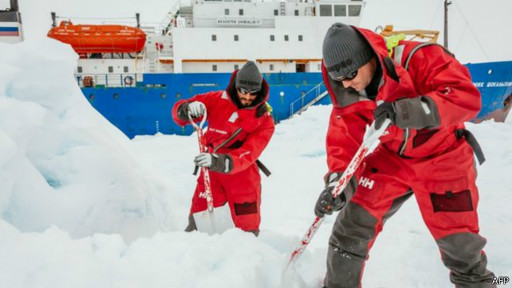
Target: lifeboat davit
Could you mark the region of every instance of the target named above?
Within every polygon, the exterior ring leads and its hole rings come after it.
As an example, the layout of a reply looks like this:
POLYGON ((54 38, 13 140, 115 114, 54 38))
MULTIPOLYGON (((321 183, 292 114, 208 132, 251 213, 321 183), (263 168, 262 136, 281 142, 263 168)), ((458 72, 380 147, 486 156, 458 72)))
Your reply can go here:
POLYGON ((142 51, 145 45, 146 35, 143 30, 133 27, 118 25, 75 25, 69 21, 62 21, 59 26, 51 29, 46 36, 71 45, 74 50, 79 54, 92 53, 130 53, 142 51))

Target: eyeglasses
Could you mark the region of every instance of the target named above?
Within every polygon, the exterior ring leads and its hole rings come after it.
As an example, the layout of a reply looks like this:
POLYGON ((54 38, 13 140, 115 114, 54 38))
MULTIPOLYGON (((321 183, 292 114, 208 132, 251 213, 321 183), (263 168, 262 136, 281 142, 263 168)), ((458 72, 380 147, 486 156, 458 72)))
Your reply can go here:
POLYGON ((358 69, 354 70, 355 71, 350 72, 343 76, 341 76, 335 79, 336 81, 340 81, 351 80, 358 76, 358 69))
POLYGON ((257 96, 257 92, 258 94, 259 90, 249 90, 241 87, 237 87, 238 91, 242 94, 248 94, 248 93, 252 95, 250 96, 257 96))

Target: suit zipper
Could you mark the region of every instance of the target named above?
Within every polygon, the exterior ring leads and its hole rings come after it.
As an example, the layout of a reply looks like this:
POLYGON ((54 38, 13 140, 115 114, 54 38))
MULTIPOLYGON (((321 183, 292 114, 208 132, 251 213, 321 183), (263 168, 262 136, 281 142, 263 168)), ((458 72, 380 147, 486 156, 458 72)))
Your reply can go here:
POLYGON ((399 150, 399 156, 403 156, 404 153, 406 148, 407 143, 409 136, 409 128, 406 128, 404 132, 404 139, 402 144, 399 150))
POLYGON ((238 128, 228 139, 223 142, 213 150, 213 153, 216 153, 218 149, 222 148, 225 145, 235 138, 242 130, 242 128, 238 128))

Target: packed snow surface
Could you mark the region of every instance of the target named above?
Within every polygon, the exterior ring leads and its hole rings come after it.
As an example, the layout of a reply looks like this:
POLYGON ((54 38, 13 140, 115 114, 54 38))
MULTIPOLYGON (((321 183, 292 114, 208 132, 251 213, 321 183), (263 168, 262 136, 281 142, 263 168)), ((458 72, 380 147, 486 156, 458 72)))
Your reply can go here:
MULTIPOLYGON (((259 237, 233 229, 219 235, 183 232, 196 179, 192 174, 194 157, 198 150, 196 135, 178 136, 161 135, 138 137, 130 141, 91 107, 76 84, 73 75, 77 57, 70 48, 50 39, 23 42, 16 45, 0 44, 0 184, 0 287, 76 288, 81 287, 180 287, 281 287, 283 266, 314 218, 313 206, 322 188, 326 164, 325 141, 330 106, 313 107, 301 115, 277 125, 275 134, 261 159, 273 173, 269 178, 263 177, 262 214, 261 233, 259 237)), ((363 280, 364 287, 452 287, 433 239, 423 224, 415 201, 411 198, 387 224, 371 252, 363 280)), ((512 200, 512 119, 505 123, 486 122, 467 126, 478 137, 488 161, 479 167, 480 213, 481 234, 489 240, 485 250, 489 259, 489 268, 499 276, 512 276, 511 240, 512 200)), ((327 243, 334 217, 328 217, 297 265, 297 275, 310 287, 318 286, 324 274, 327 243)))

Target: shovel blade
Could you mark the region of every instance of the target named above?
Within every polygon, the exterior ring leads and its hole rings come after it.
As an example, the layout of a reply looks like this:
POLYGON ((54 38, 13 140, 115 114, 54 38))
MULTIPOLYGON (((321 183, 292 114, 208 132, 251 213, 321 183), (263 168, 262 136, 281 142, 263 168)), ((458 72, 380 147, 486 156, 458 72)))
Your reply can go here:
POLYGON ((220 234, 229 229, 235 227, 233 222, 231 216, 229 205, 225 205, 223 206, 214 208, 212 212, 206 210, 195 213, 192 214, 194 218, 197 229, 201 232, 205 232, 211 235, 216 234, 220 234))

